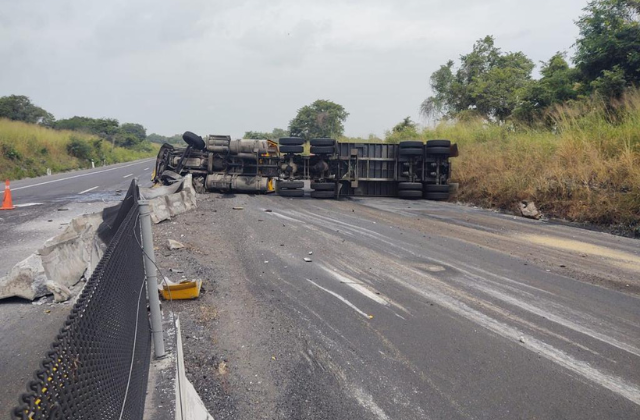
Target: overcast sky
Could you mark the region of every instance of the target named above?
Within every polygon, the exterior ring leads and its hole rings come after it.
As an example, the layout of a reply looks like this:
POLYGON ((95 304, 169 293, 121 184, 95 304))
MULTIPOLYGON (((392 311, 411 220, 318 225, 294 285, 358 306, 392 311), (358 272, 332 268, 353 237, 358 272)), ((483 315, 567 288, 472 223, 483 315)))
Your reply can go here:
POLYGON ((381 135, 407 115, 419 122, 418 105, 430 94, 429 77, 440 65, 470 51, 475 40, 492 34, 503 51, 522 51, 535 61, 546 60, 558 51, 569 51, 578 33, 574 23, 588 0, 175 0, 0 0, 0 96, 21 93, 59 118, 75 116, 112 117, 122 122, 140 122, 151 132, 169 135, 190 130, 200 134, 230 134, 236 137, 248 130, 270 131, 275 127, 285 128, 300 107, 322 98, 342 104, 350 114, 345 126, 347 136, 381 135))

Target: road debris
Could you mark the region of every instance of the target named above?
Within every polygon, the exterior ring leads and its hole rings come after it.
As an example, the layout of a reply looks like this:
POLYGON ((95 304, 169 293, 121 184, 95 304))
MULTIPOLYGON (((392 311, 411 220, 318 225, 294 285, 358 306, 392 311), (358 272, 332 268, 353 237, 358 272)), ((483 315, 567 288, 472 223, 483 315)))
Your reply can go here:
POLYGON ((305 257, 304 260, 306 262, 311 262, 313 261, 309 258, 305 257))
POLYGON ((233 206, 233 210, 244 210, 244 207, 239 206, 235 206, 234 208, 233 206))
POLYGON ((313 253, 314 252, 310 251, 309 250, 308 255, 313 255, 313 253))
POLYGON ((534 202, 530 201, 521 201, 518 206, 520 213, 523 217, 538 220, 543 216, 536 207, 534 202))
POLYGON ((169 250, 174 250, 181 249, 185 248, 185 245, 178 241, 172 239, 168 239, 168 243, 167 245, 169 250))

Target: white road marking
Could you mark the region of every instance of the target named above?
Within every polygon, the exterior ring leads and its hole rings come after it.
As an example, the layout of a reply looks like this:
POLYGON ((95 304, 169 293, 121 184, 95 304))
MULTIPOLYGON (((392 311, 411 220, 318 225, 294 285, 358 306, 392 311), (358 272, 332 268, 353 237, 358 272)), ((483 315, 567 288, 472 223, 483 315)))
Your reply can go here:
POLYGON ((121 169, 139 164, 139 162, 131 164, 103 170, 96 171, 88 173, 76 175, 49 181, 47 181, 21 187, 11 188, 12 191, 15 191, 28 188, 59 182, 71 179, 74 179, 87 176, 103 173, 121 169))
POLYGON ((40 205, 44 204, 42 203, 25 203, 23 204, 14 204, 14 207, 28 207, 40 205))
POLYGON ((93 187, 78 193, 80 195, 81 195, 96 189, 98 188, 98 186, 94 186, 96 187, 93 187))
POLYGON ((127 178, 133 175, 134 174, 130 174, 123 176, 123 178, 127 178))
POLYGON ((358 313, 368 319, 370 319, 370 316, 364 312, 359 309, 349 301, 340 295, 321 286, 309 279, 305 279, 309 282, 320 289, 330 294, 340 300, 358 313))

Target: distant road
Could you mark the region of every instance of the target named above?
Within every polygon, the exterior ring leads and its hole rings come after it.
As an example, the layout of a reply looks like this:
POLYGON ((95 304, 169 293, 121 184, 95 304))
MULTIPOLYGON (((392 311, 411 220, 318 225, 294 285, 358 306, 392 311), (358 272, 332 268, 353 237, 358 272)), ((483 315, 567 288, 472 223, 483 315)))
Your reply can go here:
MULTIPOLYGON (((104 207, 114 205, 122 199, 133 178, 138 178, 141 186, 149 186, 155 159, 151 158, 132 162, 11 182, 13 202, 17 209, 0 212, 0 277, 4 276, 16 263, 24 259, 43 245, 46 240, 60 233, 72 218, 81 214, 101 211, 104 207)), ((17 405, 19 394, 26 391, 26 385, 70 311, 72 304, 58 305, 34 305, 22 299, 0 299, 0 401, 0 418, 5 418, 9 410, 17 405)))

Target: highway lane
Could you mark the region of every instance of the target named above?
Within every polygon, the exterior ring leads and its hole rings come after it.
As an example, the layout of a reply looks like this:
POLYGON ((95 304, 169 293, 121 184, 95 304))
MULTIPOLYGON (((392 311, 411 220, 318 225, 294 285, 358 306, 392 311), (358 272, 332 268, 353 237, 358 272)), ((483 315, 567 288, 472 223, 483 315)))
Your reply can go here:
POLYGON ((390 199, 332 200, 290 199, 274 196, 212 196, 200 198, 198 210, 156 227, 156 242, 177 238, 187 244, 187 250, 158 253, 162 267, 184 269, 184 274, 165 273, 173 279, 204 277, 206 292, 200 301, 165 304, 183 315, 188 375, 217 419, 640 419, 640 257, 638 241, 551 223, 533 221, 452 204, 390 199))
MULTIPOLYGON (((145 159, 138 161, 11 182, 13 201, 17 208, 13 210, 0 212, 0 277, 4 276, 14 265, 41 247, 47 239, 60 233, 72 218, 81 214, 101 211, 104 207, 114 205, 121 200, 133 178, 138 178, 141 186, 149 186, 155 159, 145 159)), ((70 311, 72 303, 38 306, 20 299, 6 299, 0 301, 0 418, 5 418, 8 411, 17 404, 19 394, 26 390, 26 385, 70 311)))

